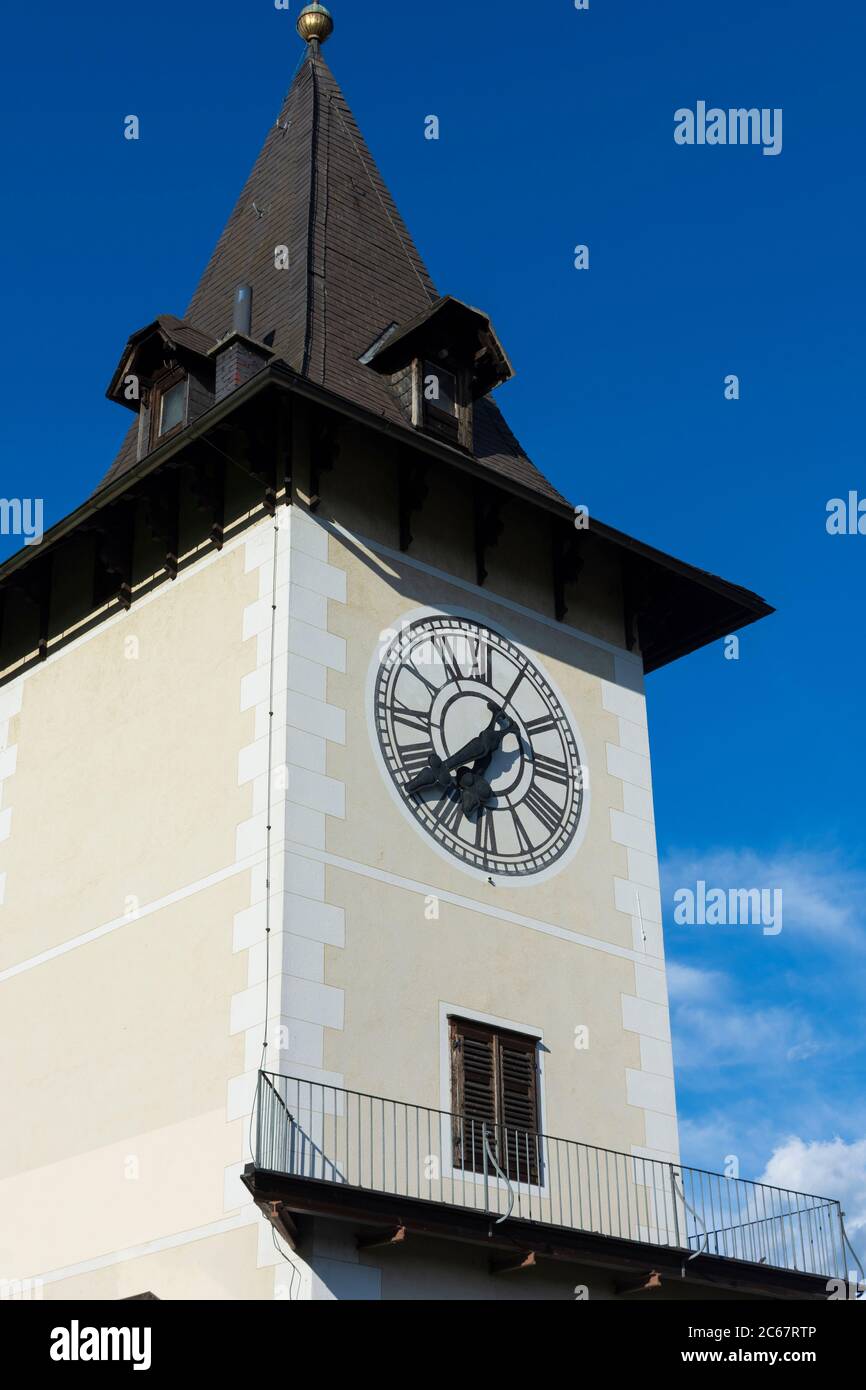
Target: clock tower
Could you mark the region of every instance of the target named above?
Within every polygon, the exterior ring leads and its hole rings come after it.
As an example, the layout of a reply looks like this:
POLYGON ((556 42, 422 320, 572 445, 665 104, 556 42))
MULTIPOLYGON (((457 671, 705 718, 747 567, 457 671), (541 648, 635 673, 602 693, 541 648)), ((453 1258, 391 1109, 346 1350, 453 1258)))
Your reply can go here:
MULTIPOLYGON (((7 1105, 17 1118, 3 1170, 4 1201, 22 1217, 3 1237, 3 1278, 40 1280, 46 1297, 457 1299, 619 1297, 649 1278, 698 1297, 814 1285, 835 1253, 834 1203, 825 1204, 825 1255, 790 1266, 734 1181, 717 1178, 729 1206, 713 1220, 679 1154, 645 691, 647 674, 771 611, 756 594, 686 564, 568 504, 518 444, 496 401, 513 368, 487 312, 437 291, 321 51, 334 26, 323 5, 307 5, 298 22, 304 54, 287 96, 183 316, 163 311, 128 337, 107 390, 130 429, 102 484, 74 513, 1 567, 0 806, 1 1017, 16 1064, 7 1105)), ((795 1221, 790 1192, 771 1220, 795 1221)))

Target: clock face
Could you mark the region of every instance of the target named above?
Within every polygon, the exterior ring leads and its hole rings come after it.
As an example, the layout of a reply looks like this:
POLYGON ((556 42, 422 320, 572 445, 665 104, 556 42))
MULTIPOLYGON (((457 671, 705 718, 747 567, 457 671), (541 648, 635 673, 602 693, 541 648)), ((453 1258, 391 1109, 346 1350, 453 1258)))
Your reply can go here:
POLYGON ((420 828, 466 867, 490 876, 517 878, 535 875, 553 868, 574 840, 584 806, 584 780, 577 740, 563 705, 547 677, 516 644, 478 621, 435 613, 404 624, 385 651, 374 677, 373 709, 381 758, 400 799, 420 828))

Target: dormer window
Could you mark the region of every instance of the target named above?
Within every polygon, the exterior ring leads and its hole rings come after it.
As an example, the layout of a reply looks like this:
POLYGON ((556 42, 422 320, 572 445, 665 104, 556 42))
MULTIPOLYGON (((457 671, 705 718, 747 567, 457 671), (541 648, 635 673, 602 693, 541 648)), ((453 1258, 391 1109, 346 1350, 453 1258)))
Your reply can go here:
POLYGON ((170 315, 161 316, 131 336, 107 391, 108 397, 139 415, 137 457, 141 459, 179 434, 214 403, 215 363, 212 353, 217 345, 215 339, 185 321, 170 315))
POLYGON ((421 422, 424 427, 453 441, 458 438, 458 380, 456 375, 442 366, 425 361, 421 365, 421 422))
POLYGON ((186 423, 188 378, 176 362, 167 366, 164 370, 155 374, 150 388, 150 445, 151 449, 164 442, 168 437, 182 429, 186 423))
POLYGON ((184 423, 187 381, 183 379, 163 390, 160 395, 159 416, 159 433, 162 437, 184 423))

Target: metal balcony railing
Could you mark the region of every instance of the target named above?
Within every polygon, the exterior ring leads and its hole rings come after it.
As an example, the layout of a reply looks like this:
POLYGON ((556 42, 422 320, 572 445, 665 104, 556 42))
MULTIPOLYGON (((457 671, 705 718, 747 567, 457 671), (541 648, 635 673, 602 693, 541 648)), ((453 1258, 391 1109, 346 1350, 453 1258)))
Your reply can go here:
POLYGON ((847 1279, 846 1238, 838 1201, 562 1139, 484 1124, 460 1115, 268 1072, 259 1072, 254 1153, 255 1167, 291 1177, 488 1213, 494 1221, 513 1219, 683 1250, 684 1262, 703 1253, 831 1278, 847 1279))

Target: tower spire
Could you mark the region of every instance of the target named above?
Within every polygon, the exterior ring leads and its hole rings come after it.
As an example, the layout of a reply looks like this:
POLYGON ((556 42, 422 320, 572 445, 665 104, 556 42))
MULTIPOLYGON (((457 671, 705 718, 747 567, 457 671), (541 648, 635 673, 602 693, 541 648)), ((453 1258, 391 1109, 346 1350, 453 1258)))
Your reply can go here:
POLYGON ((333 31, 334 25, 330 12, 322 5, 318 3, 312 3, 305 6, 300 12, 297 23, 297 30, 300 36, 312 47, 316 47, 327 40, 333 31))

